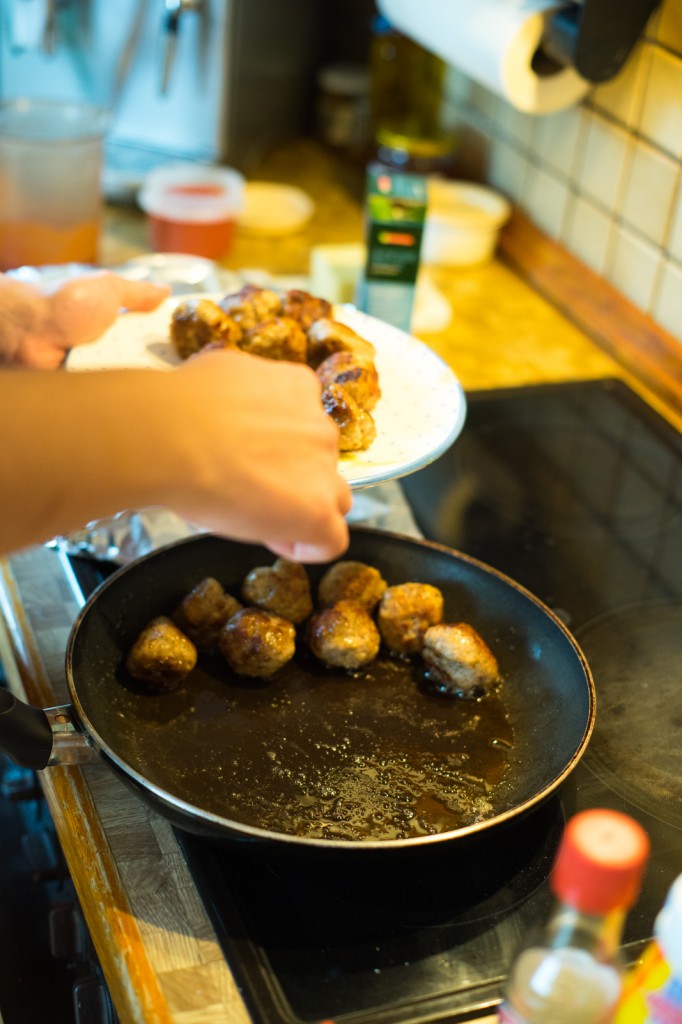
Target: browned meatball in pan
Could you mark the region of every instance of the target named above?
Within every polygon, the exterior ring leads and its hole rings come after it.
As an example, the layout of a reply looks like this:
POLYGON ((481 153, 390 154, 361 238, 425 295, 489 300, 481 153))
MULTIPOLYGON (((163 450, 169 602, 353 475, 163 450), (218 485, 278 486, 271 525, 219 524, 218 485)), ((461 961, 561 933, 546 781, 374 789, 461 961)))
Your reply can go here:
POLYGON ((343 386, 353 397, 360 407, 369 412, 374 408, 380 396, 379 377, 374 363, 367 361, 362 357, 347 351, 338 351, 327 357, 318 367, 316 372, 323 388, 336 384, 343 386))
POLYGON ((171 342, 182 359, 186 359, 208 345, 217 344, 227 348, 236 346, 242 336, 242 328, 214 302, 209 299, 187 299, 174 309, 171 319, 170 332, 171 342))
POLYGON ((246 285, 236 293, 228 294, 221 299, 219 303, 220 308, 240 324, 245 332, 264 320, 280 315, 282 311, 282 303, 280 295, 274 290, 254 285, 246 285))
POLYGON ((383 642, 392 653, 400 655, 414 655, 421 651, 425 632, 428 628, 441 622, 443 614, 443 596, 439 589, 429 584, 410 582, 389 587, 385 590, 378 607, 377 622, 383 642))
POLYGON ((228 594, 217 580, 211 577, 207 577, 199 582, 182 600, 174 612, 172 617, 178 627, 200 648, 208 648, 216 645, 222 627, 233 614, 240 610, 242 606, 235 598, 228 594))
POLYGON ((270 359, 304 363, 307 357, 307 337, 300 325, 290 317, 273 317, 258 324, 245 332, 239 347, 248 353, 270 359))
POLYGON ((219 638, 219 648, 232 670, 241 675, 256 678, 269 678, 290 661, 295 652, 295 628, 291 622, 281 616, 263 609, 250 607, 243 609, 230 618, 223 628, 219 638))
POLYGON ((126 668, 132 677, 160 691, 170 691, 179 685, 197 664, 197 650, 193 643, 182 633, 171 619, 165 616, 159 616, 150 621, 135 641, 126 658, 126 668))
POLYGON ((352 670, 360 669, 370 663, 376 656, 380 647, 380 634, 371 616, 360 603, 350 600, 341 600, 321 610, 310 619, 306 631, 306 641, 311 651, 317 658, 328 666, 352 670))
POLYGON ((341 600, 351 600, 360 603, 370 614, 381 599, 388 586, 387 582, 376 568, 363 562, 352 560, 343 560, 337 562, 328 568, 321 578, 318 587, 318 602, 325 607, 341 600))
POLYGON ((316 367, 330 355, 337 351, 348 351, 366 360, 373 361, 377 352, 373 345, 346 325, 329 318, 324 318, 314 322, 308 330, 308 358, 311 366, 316 367))
POLYGON ((325 411, 339 427, 339 451, 344 452, 361 451, 369 448, 377 437, 377 428, 372 415, 361 407, 346 388, 338 384, 331 384, 322 391, 322 404, 325 411))
POLYGON ((440 624, 431 627, 425 632, 422 655, 430 677, 449 691, 469 694, 479 689, 487 690, 500 679, 497 660, 483 639, 472 626, 466 623, 440 624))
POLYGON ((285 293, 283 301, 283 307, 284 315, 296 319, 306 331, 316 320, 330 316, 332 312, 332 306, 328 301, 322 298, 316 297, 305 291, 293 288, 285 293))
POLYGON ((313 607, 310 584, 307 572, 301 564, 280 558, 276 560, 272 566, 258 567, 250 571, 243 581, 242 594, 247 603, 273 612, 284 617, 296 625, 300 624, 311 614, 313 607))

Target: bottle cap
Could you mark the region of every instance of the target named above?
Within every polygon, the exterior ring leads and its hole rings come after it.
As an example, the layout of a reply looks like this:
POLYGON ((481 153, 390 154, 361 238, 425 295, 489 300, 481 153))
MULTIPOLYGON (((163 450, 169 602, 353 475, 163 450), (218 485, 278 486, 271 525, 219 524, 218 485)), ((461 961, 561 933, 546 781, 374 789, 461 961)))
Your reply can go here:
POLYGON ((596 809, 579 813, 569 820, 562 838, 550 881, 551 887, 558 898, 585 913, 599 915, 618 908, 627 910, 637 898, 650 847, 648 835, 635 820, 620 812, 604 809, 596 809))

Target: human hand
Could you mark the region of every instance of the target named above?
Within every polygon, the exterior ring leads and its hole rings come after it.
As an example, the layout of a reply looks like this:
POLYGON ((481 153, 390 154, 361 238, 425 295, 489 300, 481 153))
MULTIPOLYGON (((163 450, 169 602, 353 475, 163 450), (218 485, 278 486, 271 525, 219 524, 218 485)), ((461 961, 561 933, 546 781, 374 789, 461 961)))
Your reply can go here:
POLYGON ((189 520, 239 540, 262 543, 281 556, 304 562, 326 561, 342 554, 348 543, 348 528, 344 517, 351 507, 351 490, 338 473, 338 429, 322 408, 319 382, 310 368, 294 363, 267 360, 233 350, 202 353, 153 383, 158 387, 149 411, 165 417, 160 425, 165 439, 160 442, 173 454, 179 472, 168 504, 189 520))
POLYGON ((112 324, 123 309, 142 312, 153 310, 171 293, 167 287, 146 282, 129 281, 110 271, 97 271, 66 281, 48 295, 33 286, 0 274, 0 363, 44 369, 59 367, 71 348, 94 341, 112 324))

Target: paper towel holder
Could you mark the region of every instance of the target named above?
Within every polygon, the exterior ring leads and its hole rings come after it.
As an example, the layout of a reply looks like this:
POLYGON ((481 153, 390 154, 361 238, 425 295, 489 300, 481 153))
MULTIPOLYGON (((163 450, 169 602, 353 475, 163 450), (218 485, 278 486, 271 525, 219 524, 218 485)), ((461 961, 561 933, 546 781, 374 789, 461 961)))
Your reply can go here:
POLYGON ((575 0, 557 11, 548 22, 542 44, 543 53, 561 64, 572 67, 589 82, 597 83, 606 81, 614 77, 622 67, 642 33, 650 16, 661 0, 575 0))

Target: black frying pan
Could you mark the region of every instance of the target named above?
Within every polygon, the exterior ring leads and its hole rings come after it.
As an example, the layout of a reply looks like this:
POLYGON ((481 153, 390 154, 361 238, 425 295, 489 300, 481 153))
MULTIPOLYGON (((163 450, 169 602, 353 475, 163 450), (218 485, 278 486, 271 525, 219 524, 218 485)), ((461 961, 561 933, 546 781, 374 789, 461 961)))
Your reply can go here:
MULTIPOLYGON (((589 669, 575 641, 554 614, 521 586, 482 563, 439 545, 356 527, 346 556, 378 567, 390 585, 413 580, 432 583, 444 593, 446 621, 468 621, 480 632, 498 658, 503 680, 498 692, 476 700, 445 696, 430 689, 420 664, 380 656, 371 668, 355 676, 321 667, 300 643, 295 661, 268 682, 234 677, 220 656, 205 657, 178 690, 156 695, 130 678, 124 668, 125 655, 138 633, 153 616, 170 613, 182 597, 204 576, 215 576, 237 597, 246 572, 275 560, 267 550, 208 535, 190 538, 152 553, 114 574, 89 600, 73 626, 65 667, 73 705, 70 714, 90 744, 150 805, 181 828, 214 838, 269 839, 283 844, 365 850, 420 845, 476 834, 521 815, 547 798, 571 772, 584 751, 594 724, 594 687, 589 669)), ((37 759, 47 765, 50 744, 43 719, 35 721, 37 759)), ((7 742, 14 713, 0 714, 0 748, 16 753, 17 737, 7 742)), ((307 567, 314 587, 326 567, 307 567)))

